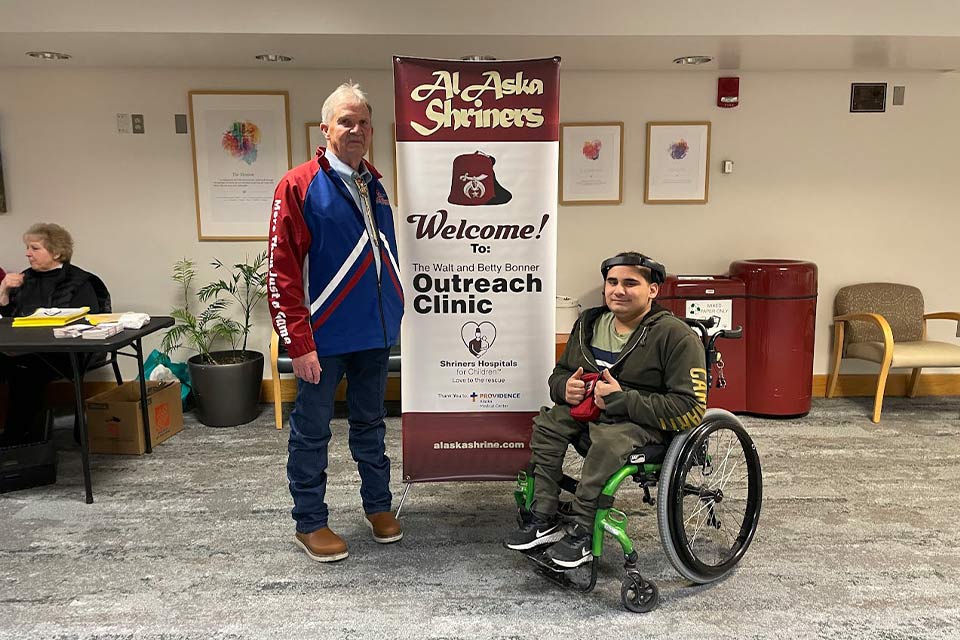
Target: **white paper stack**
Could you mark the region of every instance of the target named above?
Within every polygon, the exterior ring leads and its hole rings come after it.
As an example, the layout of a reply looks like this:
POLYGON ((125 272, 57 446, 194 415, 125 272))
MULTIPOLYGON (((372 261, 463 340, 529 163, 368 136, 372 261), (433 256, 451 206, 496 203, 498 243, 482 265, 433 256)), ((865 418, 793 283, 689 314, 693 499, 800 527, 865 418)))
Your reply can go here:
POLYGON ((53 328, 53 333, 55 338, 77 338, 81 337, 82 333, 93 328, 91 325, 85 324, 75 324, 66 326, 53 328))
POLYGON ((123 331, 123 327, 118 323, 100 323, 95 327, 82 332, 82 337, 85 339, 101 339, 113 336, 123 331))

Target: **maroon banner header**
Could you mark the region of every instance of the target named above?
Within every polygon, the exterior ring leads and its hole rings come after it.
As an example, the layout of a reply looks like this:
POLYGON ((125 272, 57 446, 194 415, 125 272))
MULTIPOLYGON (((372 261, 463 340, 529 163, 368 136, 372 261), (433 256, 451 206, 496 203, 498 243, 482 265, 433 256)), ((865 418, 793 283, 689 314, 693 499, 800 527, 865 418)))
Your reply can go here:
POLYGON ((456 61, 395 57, 394 70, 397 141, 457 141, 466 139, 480 141, 557 141, 559 137, 559 115, 556 106, 559 101, 559 58, 515 61, 456 61))

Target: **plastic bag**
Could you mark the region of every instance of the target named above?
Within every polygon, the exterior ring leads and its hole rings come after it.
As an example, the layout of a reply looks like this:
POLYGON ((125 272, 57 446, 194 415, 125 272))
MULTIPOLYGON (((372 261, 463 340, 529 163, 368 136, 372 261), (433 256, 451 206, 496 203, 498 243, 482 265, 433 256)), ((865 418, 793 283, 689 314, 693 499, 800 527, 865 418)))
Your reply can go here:
POLYGON ((144 363, 144 372, 146 379, 150 380, 155 369, 159 367, 164 367, 178 379, 181 383, 181 402, 184 409, 188 409, 188 402, 192 389, 192 385, 188 366, 186 363, 172 362, 166 354, 154 349, 148 356, 144 363))

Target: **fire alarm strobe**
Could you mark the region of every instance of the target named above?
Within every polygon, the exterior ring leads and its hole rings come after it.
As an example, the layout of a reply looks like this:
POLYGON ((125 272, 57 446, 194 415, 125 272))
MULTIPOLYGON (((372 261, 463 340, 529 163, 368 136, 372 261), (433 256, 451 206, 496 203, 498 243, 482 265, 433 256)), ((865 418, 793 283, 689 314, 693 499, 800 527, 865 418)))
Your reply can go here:
POLYGON ((739 77, 720 77, 718 81, 717 106, 723 108, 732 108, 738 106, 739 102, 739 77))

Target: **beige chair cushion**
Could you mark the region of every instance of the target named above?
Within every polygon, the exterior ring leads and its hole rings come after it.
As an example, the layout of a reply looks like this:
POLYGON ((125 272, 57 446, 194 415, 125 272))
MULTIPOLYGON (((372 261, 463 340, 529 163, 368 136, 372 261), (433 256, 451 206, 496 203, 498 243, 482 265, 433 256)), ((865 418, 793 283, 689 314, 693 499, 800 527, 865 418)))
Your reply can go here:
MULTIPOLYGON (((897 342, 894 346, 891 368, 935 367, 953 367, 960 366, 960 345, 935 341, 915 341, 913 342, 897 342)), ((882 342, 863 342, 848 345, 846 357, 857 358, 879 363, 883 361, 884 350, 882 342)))
MULTIPOLYGON (((844 287, 839 290, 835 299, 835 307, 836 315, 856 313, 875 313, 884 317, 890 325, 895 343, 918 341, 922 339, 924 306, 922 294, 916 287, 892 283, 866 283, 844 287)), ((853 321, 847 323, 844 335, 844 343, 848 346, 855 343, 883 341, 882 331, 875 323, 867 321, 853 321)))

